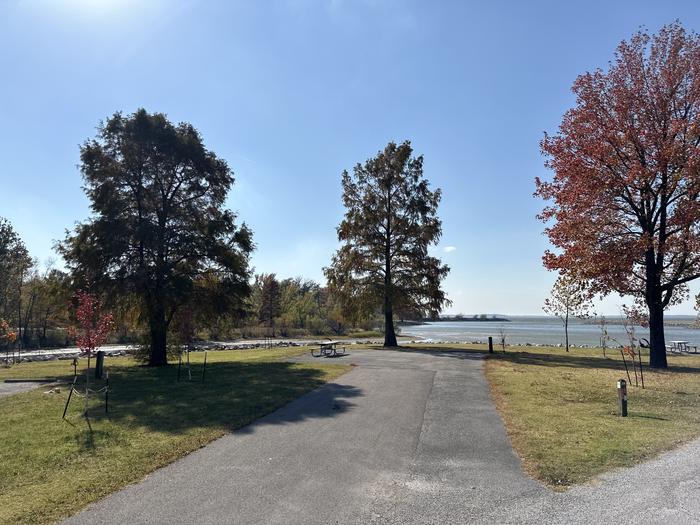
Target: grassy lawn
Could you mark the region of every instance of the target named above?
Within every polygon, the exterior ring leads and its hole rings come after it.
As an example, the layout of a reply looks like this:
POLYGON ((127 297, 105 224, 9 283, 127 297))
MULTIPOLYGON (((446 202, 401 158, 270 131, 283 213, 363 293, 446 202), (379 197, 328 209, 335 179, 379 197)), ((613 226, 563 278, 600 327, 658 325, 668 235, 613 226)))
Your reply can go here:
MULTIPOLYGON (((91 432, 82 416, 83 400, 74 396, 65 422, 61 417, 69 389, 61 385, 59 393, 46 386, 33 391, 0 399, 0 523, 48 523, 71 514, 92 502, 199 448, 226 433, 241 427, 347 371, 350 366, 330 363, 296 364, 279 361, 285 357, 302 353, 306 348, 208 352, 205 383, 201 384, 203 353, 192 354, 194 382, 176 382, 177 368, 151 369, 139 366, 129 358, 107 358, 106 363, 110 378, 110 414, 105 416, 103 397, 91 402, 90 418, 91 432)), ((7 378, 52 377, 72 381, 70 360, 22 364, 0 371, 0 381, 7 378)))
POLYGON ((644 376, 646 388, 628 386, 629 418, 618 417, 616 386, 617 379, 626 377, 619 353, 608 351, 608 357, 604 358, 601 350, 574 349, 568 354, 561 348, 521 348, 510 348, 506 354, 496 353, 486 363, 486 371, 496 403, 502 414, 513 444, 530 474, 556 489, 585 481, 612 468, 633 465, 700 435, 700 356, 669 356, 669 371, 655 372, 645 369, 644 376))

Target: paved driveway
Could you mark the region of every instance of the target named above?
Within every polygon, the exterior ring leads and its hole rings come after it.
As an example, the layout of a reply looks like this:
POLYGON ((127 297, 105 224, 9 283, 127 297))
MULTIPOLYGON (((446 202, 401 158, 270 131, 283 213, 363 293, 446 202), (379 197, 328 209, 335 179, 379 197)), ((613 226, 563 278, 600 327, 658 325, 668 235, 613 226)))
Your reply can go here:
POLYGON ((26 382, 0 382, 0 397, 12 395, 28 391, 39 387, 47 384, 44 382, 32 382, 28 381, 26 382))
POLYGON ((596 484, 576 488, 564 494, 555 494, 524 475, 512 450, 499 417, 491 401, 480 355, 469 353, 367 350, 357 350, 338 361, 356 363, 355 370, 247 427, 225 437, 97 503, 65 523, 287 523, 310 524, 349 523, 419 523, 423 524, 480 523, 593 523, 612 519, 618 522, 696 522, 700 512, 698 488, 700 442, 641 467, 616 472, 596 484))

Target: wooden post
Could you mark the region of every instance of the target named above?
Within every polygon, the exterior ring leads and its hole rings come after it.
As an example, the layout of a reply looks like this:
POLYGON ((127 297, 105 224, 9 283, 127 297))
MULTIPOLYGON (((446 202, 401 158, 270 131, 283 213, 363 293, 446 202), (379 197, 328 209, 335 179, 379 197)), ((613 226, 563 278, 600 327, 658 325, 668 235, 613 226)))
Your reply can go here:
POLYGON ((626 382, 623 378, 617 381, 617 387, 619 407, 621 417, 627 417, 628 413, 627 404, 627 395, 626 382))
POLYGON ((489 353, 493 353, 493 340, 492 336, 489 336, 488 339, 488 343, 489 353))
POLYGON ((207 351, 205 350, 204 356, 204 360, 202 374, 202 383, 204 383, 205 379, 206 366, 207 362, 207 351))

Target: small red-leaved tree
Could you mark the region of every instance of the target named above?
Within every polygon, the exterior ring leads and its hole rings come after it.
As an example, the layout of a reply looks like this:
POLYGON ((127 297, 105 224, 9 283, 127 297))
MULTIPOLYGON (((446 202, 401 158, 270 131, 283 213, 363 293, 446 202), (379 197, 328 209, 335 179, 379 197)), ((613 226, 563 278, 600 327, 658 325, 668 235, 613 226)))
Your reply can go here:
POLYGON ((543 138, 542 150, 555 176, 551 182, 536 181, 536 195, 552 202, 539 217, 555 223, 545 231, 558 253, 546 252, 543 262, 548 269, 572 272, 591 283, 595 292, 605 294, 615 291, 633 297, 649 311, 650 345, 650 366, 661 369, 667 366, 663 324, 664 310, 688 296, 687 282, 700 277, 700 49, 700 36, 685 31, 678 22, 661 29, 658 34, 637 33, 630 41, 621 43, 607 71, 598 70, 578 77, 572 89, 577 97, 576 105, 563 116, 558 134, 543 138))
MULTIPOLYGON (((3 319, 0 319, 0 349, 8 350, 10 345, 16 340, 17 335, 10 327, 7 321, 3 319)), ((6 362, 9 366, 9 357, 10 356, 6 355, 6 362)))
POLYGON ((10 327, 8 322, 4 319, 0 319, 0 345, 4 345, 13 343, 16 339, 17 335, 10 327))
POLYGON ((78 291, 75 295, 76 308, 75 309, 75 316, 79 326, 70 329, 70 335, 75 338, 76 342, 82 353, 86 354, 88 358, 88 372, 90 367, 90 358, 95 351, 106 342, 107 337, 112 330, 114 325, 113 317, 111 314, 101 315, 99 301, 97 297, 85 291, 78 291))

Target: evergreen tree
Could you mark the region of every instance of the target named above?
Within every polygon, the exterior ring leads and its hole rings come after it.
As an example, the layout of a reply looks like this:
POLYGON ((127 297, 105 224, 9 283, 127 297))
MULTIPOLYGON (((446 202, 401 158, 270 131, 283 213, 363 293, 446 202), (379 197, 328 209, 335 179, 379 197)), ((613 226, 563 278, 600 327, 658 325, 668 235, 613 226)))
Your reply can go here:
POLYGON ((399 145, 391 142, 375 157, 355 166, 352 175, 346 171, 342 174, 343 202, 346 209, 344 218, 337 229, 339 239, 343 244, 334 256, 330 267, 324 270, 332 291, 338 294, 353 319, 381 308, 385 321, 385 346, 397 346, 392 314, 397 309, 436 314, 449 302, 440 284, 450 269, 438 259, 428 255, 428 247, 438 242, 441 235, 441 222, 436 215, 441 196, 441 190, 430 191, 428 182, 423 176, 423 156, 412 157, 412 148, 408 140, 399 145))

